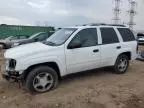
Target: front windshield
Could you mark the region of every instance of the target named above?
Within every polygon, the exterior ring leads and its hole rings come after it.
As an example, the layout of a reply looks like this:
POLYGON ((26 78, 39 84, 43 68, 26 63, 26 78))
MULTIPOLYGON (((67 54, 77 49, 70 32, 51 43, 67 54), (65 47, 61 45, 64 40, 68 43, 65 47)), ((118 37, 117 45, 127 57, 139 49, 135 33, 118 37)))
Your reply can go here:
POLYGON ((35 33, 37 34, 33 34, 33 35, 29 37, 29 39, 33 39, 34 38, 41 33, 35 33))
POLYGON ((74 32, 76 29, 74 28, 64 28, 62 29, 61 29, 53 34, 53 35, 50 36, 45 43, 45 44, 52 45, 60 45, 64 43, 74 32))

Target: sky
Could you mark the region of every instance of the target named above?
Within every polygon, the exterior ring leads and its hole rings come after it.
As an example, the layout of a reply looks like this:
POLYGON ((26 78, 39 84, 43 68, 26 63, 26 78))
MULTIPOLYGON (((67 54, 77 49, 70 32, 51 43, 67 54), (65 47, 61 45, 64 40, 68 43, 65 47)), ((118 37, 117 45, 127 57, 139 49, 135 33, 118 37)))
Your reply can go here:
MULTIPOLYGON (((78 25, 90 23, 110 23, 112 22, 113 14, 112 8, 114 7, 114 0, 0 0, 0 24, 4 24, 25 25, 47 25, 59 27, 78 25)), ((135 29, 140 30, 144 30, 144 4, 144 0, 137 0, 137 4, 136 9, 137 13, 134 20, 135 20, 136 24, 135 29)), ((121 7, 121 12, 120 16, 122 24, 123 23, 127 23, 129 17, 127 12, 129 8, 128 0, 122 0, 121 7)))

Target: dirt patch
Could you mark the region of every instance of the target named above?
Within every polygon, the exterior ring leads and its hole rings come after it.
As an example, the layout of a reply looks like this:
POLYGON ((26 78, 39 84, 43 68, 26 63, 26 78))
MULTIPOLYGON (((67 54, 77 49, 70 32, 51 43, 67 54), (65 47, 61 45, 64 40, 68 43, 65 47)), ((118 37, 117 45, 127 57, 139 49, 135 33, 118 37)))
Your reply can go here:
MULTIPOLYGON (((26 92, 23 88, 19 88, 19 85, 15 83, 10 83, 4 80, 5 79, 0 79, 0 108, 144 108, 144 97, 143 99, 144 93, 144 62, 136 61, 132 63, 131 62, 127 73, 122 75, 111 74, 113 70, 109 69, 100 69, 72 75, 66 77, 61 80, 59 86, 54 90, 46 93, 34 95, 32 95, 26 92)), ((0 60, 0 65, 2 65, 2 63, 0 60)))
POLYGON ((144 108, 144 97, 133 95, 128 99, 128 100, 123 103, 125 103, 125 107, 123 108, 144 108))

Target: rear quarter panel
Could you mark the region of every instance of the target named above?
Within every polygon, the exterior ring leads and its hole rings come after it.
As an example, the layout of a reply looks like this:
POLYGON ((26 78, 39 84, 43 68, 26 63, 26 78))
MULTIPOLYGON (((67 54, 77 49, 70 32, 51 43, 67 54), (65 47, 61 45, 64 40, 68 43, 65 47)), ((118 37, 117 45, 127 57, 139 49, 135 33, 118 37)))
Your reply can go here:
POLYGON ((128 41, 130 42, 125 42, 121 43, 122 48, 121 51, 122 52, 131 52, 131 60, 135 60, 137 57, 137 41, 128 41))

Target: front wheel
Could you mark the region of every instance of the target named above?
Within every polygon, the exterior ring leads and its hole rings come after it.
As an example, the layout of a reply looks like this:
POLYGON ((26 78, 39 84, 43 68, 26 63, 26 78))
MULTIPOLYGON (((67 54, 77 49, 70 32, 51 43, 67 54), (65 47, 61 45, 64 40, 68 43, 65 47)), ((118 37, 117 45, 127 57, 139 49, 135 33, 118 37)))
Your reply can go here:
POLYGON ((121 55, 118 57, 114 66, 114 73, 118 74, 122 74, 126 72, 129 66, 129 60, 127 55, 121 54, 123 55, 121 55))
POLYGON ((26 83, 26 89, 31 92, 37 92, 42 93, 50 90, 56 87, 58 83, 58 76, 56 72, 56 71, 49 67, 45 66, 41 66, 39 67, 38 67, 32 70, 27 77, 26 81, 25 85, 26 83))

